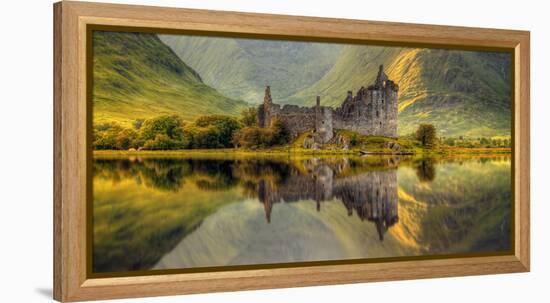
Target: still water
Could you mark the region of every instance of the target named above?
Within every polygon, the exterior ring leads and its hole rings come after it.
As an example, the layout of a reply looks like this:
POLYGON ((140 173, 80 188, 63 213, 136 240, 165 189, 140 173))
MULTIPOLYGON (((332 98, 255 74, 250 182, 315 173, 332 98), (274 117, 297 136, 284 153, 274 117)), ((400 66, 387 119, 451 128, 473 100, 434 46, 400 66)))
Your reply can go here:
POLYGON ((209 158, 139 158, 94 158, 93 195, 93 271, 97 273, 129 271, 297 262, 508 251, 511 246, 510 232, 511 214, 511 165, 510 156, 433 158, 427 159, 375 157, 336 157, 209 158))

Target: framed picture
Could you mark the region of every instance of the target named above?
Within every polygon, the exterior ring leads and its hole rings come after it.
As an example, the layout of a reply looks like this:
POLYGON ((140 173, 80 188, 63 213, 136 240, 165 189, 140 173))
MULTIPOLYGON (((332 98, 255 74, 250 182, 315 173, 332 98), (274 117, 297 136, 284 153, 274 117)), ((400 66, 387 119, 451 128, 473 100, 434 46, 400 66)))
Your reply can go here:
POLYGON ((54 299, 71 301, 439 277, 521 272, 529 271, 529 31, 502 30, 137 6, 68 2, 54 4, 54 256, 54 299))

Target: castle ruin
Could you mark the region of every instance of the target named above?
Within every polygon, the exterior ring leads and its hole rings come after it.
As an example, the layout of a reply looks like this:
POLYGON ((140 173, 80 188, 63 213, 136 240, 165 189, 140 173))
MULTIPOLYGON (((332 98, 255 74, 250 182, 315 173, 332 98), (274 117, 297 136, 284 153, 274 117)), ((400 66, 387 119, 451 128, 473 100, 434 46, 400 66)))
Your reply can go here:
POLYGON ((346 98, 340 107, 334 108, 320 105, 320 96, 317 96, 316 105, 312 107, 300 107, 296 105, 281 105, 273 103, 269 86, 266 87, 264 100, 258 109, 258 122, 260 127, 269 127, 274 119, 278 116, 283 121, 290 131, 292 137, 295 138, 302 133, 311 132, 316 143, 328 143, 334 136, 334 129, 350 130, 365 135, 396 137, 397 133, 398 89, 398 85, 388 78, 384 70, 381 64, 374 84, 360 88, 354 97, 352 91, 348 91, 346 98))

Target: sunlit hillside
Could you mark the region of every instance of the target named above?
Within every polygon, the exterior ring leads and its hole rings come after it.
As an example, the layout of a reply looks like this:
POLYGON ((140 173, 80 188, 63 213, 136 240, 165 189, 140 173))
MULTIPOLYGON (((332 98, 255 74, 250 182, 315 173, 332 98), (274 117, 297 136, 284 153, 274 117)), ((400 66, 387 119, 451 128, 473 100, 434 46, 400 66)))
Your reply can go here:
POLYGON ((192 120, 198 116, 208 114, 220 114, 237 115, 246 105, 241 101, 237 101, 224 96, 214 89, 203 83, 199 74, 192 69, 178 58, 171 49, 161 42, 156 35, 141 33, 119 33, 98 31, 94 33, 93 47, 94 53, 93 73, 94 77, 93 97, 94 123, 98 124, 113 121, 128 125, 134 120, 158 116, 164 114, 176 114, 187 120, 192 120))
POLYGON ((510 55, 505 53, 486 53, 451 50, 407 48, 393 48, 377 46, 347 46, 342 52, 338 60, 330 71, 317 83, 283 101, 288 103, 314 105, 316 95, 320 95, 322 104, 336 106, 342 103, 348 90, 356 91, 362 86, 367 86, 374 81, 380 64, 384 64, 386 72, 390 78, 399 84, 399 134, 407 134, 413 132, 420 123, 433 123, 442 136, 485 136, 510 135, 511 112, 510 55))

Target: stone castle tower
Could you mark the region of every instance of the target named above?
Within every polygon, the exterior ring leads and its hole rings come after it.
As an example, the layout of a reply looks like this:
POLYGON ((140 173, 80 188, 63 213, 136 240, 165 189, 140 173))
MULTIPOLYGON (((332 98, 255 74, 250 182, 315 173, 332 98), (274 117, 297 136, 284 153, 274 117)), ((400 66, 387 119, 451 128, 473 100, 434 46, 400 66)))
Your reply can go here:
POLYGON ((315 141, 319 143, 328 143, 334 135, 334 129, 350 130, 365 135, 370 135, 392 137, 397 137, 398 85, 388 78, 384 71, 383 66, 380 66, 377 77, 374 83, 366 88, 361 86, 354 97, 352 91, 348 91, 347 95, 341 106, 335 109, 320 105, 320 97, 317 96, 315 107, 301 107, 294 105, 286 105, 282 107, 278 104, 273 103, 269 86, 266 87, 264 101, 258 108, 258 122, 260 127, 269 127, 275 117, 281 118, 289 129, 293 137, 308 131, 313 132, 315 141))

